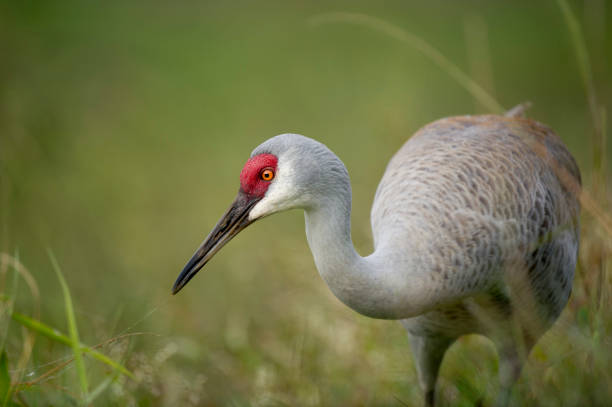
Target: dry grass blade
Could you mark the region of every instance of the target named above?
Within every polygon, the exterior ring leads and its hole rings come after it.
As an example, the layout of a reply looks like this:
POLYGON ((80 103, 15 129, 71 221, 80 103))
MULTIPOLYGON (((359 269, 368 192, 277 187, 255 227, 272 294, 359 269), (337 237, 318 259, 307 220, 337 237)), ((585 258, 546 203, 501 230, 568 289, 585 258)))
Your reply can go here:
POLYGON ((414 48, 427 57, 454 79, 477 100, 490 111, 499 114, 503 113, 506 109, 483 88, 465 73, 455 64, 443 55, 440 51, 424 40, 416 35, 406 31, 386 21, 367 15, 357 13, 339 12, 318 15, 311 19, 311 22, 316 25, 328 23, 349 23, 368 27, 386 34, 414 48))
MULTIPOLYGON (((30 329, 55 341, 68 346, 74 347, 72 339, 53 328, 39 321, 34 320, 24 315, 15 312, 12 317, 17 322, 30 329)), ((85 353, 119 371, 129 377, 134 378, 133 374, 122 365, 114 361, 105 355, 83 344, 79 343, 77 346, 79 347, 81 353, 85 353)), ((132 334, 126 334, 116 338, 112 338, 108 341, 104 342, 103 344, 109 343, 113 341, 132 334)))
POLYGON ((603 169, 603 157, 606 151, 602 149, 604 143, 604 139, 603 126, 604 118, 602 110, 598 104, 596 92, 589 55, 582 32, 580 25, 566 0, 556 0, 559 6, 565 19, 576 55, 581 78, 584 86, 595 132, 595 144, 594 149, 595 171, 601 173, 603 169))
MULTIPOLYGON (((19 273, 15 267, 8 268, 3 268, 3 275, 8 274, 8 270, 14 270, 10 283, 6 284, 7 286, 0 299, 0 351, 4 350, 7 335, 9 330, 10 316, 12 314, 17 293, 19 278, 19 273)), ((16 253, 15 260, 18 263, 18 257, 16 253)))
MULTIPOLYGON (((566 0, 557 0, 569 31, 573 47, 576 54, 577 62, 587 99, 594 131, 593 144, 593 178, 592 183, 593 195, 581 194, 581 204, 598 219, 608 235, 612 236, 612 220, 605 210, 605 205, 598 204, 598 200, 606 202, 607 198, 606 193, 607 182, 606 171, 606 121, 605 108, 598 103, 595 83, 590 59, 583 33, 579 22, 566 0)), ((605 256, 602 256, 598 264, 597 285, 598 289, 597 298, 598 307, 604 307, 604 287, 607 279, 606 272, 605 256)), ((598 251, 605 252, 606 248, 603 241, 598 241, 597 245, 601 246, 598 251)))
MULTIPOLYGON (((32 300, 33 307, 32 312, 35 318, 39 318, 40 312, 40 296, 38 286, 35 279, 33 277, 17 257, 4 253, 0 253, 0 271, 5 274, 12 267, 26 283, 30 291, 32 300)), ((14 382, 21 382, 20 374, 24 371, 31 355, 35 340, 35 334, 24 328, 23 333, 23 344, 21 354, 17 362, 14 374, 12 378, 14 382)))

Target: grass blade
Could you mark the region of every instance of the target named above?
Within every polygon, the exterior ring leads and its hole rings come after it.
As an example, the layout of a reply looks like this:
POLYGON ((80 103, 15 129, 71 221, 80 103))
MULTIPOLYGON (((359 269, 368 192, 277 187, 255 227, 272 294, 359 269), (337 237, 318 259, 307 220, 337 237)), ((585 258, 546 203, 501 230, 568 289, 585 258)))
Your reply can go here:
POLYGON ((112 383, 116 381, 118 377, 118 372, 113 375, 108 377, 104 380, 94 389, 89 393, 88 397, 85 401, 84 405, 89 405, 93 403, 97 397, 101 395, 112 383))
MULTIPOLYGON (((605 119, 604 110, 598 102, 595 83, 589 55, 586 44, 580 24, 566 0, 556 0, 564 18, 571 38, 573 48, 576 54, 577 63, 585 91, 588 103, 595 134, 594 145, 594 168, 598 176, 604 176, 605 170, 604 164, 606 151, 603 148, 605 145, 604 123, 605 119)), ((602 179, 601 185, 605 185, 605 179, 602 179)))
POLYGON ((12 269, 11 278, 11 282, 6 293, 3 293, 0 297, 0 350, 3 350, 7 335, 8 337, 9 325, 17 293, 19 280, 19 273, 16 265, 19 263, 19 253, 16 251, 13 262, 6 264, 3 261, 2 265, 7 267, 7 272, 12 269))
POLYGON ((368 27, 386 34, 406 44, 419 51, 437 65, 473 96, 482 105, 488 108, 491 112, 501 114, 506 110, 499 102, 469 76, 437 49, 420 37, 388 22, 365 14, 344 12, 332 12, 318 15, 311 19, 311 22, 316 25, 327 23, 334 23, 339 22, 350 23, 368 27))
MULTIPOLYGON (((13 320, 34 331, 50 339, 68 346, 74 346, 70 338, 57 330, 41 322, 28 317, 15 311, 12 316, 13 320)), ((80 352, 87 354, 101 362, 109 366, 127 376, 133 379, 135 378, 133 374, 123 366, 96 350, 83 344, 79 344, 80 352)))
MULTIPOLYGON (((40 314, 40 296, 38 286, 34 278, 20 261, 18 249, 13 256, 0 251, 0 272, 4 275, 8 273, 10 267, 13 269, 13 274, 11 286, 6 295, 2 297, 13 301, 10 310, 10 314, 6 314, 8 320, 12 319, 12 315, 19 284, 23 280, 31 293, 30 301, 32 308, 32 314, 38 318, 40 314)), ((26 331, 21 342, 22 347, 21 356, 12 358, 14 365, 13 367, 12 382, 16 383, 20 383, 33 350, 35 339, 35 332, 31 331, 26 331)), ((4 332, 3 343, 8 334, 8 330, 9 326, 8 321, 3 320, 0 324, 0 333, 4 332)), ((6 311, 4 308, 2 312, 6 311)))
POLYGON ((7 406, 9 403, 11 392, 11 380, 10 375, 8 369, 8 361, 6 353, 3 349, 0 358, 0 401, 2 407, 7 406))
POLYGON ((51 250, 48 250, 48 254, 52 264, 53 268, 57 275, 62 289, 65 303, 65 309, 70 339, 70 345, 73 351, 76 367, 78 374, 83 399, 87 399, 88 391, 88 383, 78 334, 78 330, 71 297, 69 289, 56 259, 51 250))

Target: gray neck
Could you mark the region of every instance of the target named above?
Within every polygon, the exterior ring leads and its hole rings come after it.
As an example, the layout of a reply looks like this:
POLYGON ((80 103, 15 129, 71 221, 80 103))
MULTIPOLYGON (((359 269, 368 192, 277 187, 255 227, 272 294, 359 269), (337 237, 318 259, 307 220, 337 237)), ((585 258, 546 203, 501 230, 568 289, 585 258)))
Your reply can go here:
POLYGON ((368 257, 361 257, 355 250, 351 239, 350 216, 350 194, 344 194, 344 199, 338 196, 327 199, 315 207, 306 209, 305 214, 307 239, 319 273, 337 298, 354 310, 364 315, 375 318, 396 319, 417 315, 423 311, 422 301, 422 292, 418 279, 412 279, 410 270, 397 270, 393 263, 393 258, 386 255, 380 248, 368 257))

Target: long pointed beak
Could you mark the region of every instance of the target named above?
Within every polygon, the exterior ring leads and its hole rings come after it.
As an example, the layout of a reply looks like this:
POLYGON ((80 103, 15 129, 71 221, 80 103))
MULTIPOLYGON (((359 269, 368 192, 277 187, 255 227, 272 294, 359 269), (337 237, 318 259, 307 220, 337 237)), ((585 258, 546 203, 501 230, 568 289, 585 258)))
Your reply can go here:
POLYGON ((248 215, 253 206, 262 198, 249 196, 240 190, 235 200, 185 266, 175 282, 172 289, 173 294, 178 293, 217 252, 228 242, 241 231, 253 222, 248 215))

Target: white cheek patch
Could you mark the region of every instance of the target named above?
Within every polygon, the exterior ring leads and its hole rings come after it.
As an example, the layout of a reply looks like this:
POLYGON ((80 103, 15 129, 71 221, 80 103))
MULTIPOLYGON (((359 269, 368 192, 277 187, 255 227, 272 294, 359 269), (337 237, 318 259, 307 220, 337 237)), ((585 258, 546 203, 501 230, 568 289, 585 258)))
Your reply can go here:
POLYGON ((277 212, 289 209, 296 207, 298 194, 297 189, 293 180, 295 179, 293 162, 290 157, 283 157, 278 163, 276 177, 269 187, 263 199, 256 204, 251 210, 249 214, 249 220, 254 220, 271 214, 277 212))

